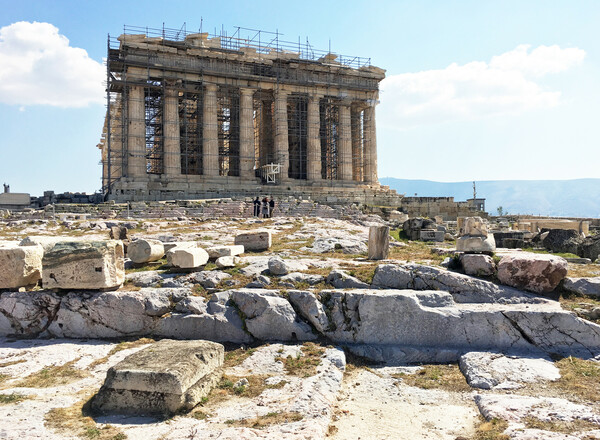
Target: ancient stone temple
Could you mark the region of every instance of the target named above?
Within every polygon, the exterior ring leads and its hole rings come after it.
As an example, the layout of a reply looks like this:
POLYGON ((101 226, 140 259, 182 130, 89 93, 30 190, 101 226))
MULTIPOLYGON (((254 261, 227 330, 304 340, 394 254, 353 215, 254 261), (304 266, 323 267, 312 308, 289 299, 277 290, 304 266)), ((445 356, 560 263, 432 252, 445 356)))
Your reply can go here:
POLYGON ((102 150, 103 188, 109 200, 124 201, 185 199, 257 195, 292 196, 320 201, 373 203, 392 206, 398 205, 401 197, 378 183, 375 117, 379 83, 385 76, 385 70, 370 65, 369 59, 341 56, 313 49, 309 43, 285 43, 276 34, 254 31, 243 37, 240 27, 232 36, 169 30, 127 28, 116 40, 108 40, 107 74, 107 115, 101 141, 98 146, 102 150))

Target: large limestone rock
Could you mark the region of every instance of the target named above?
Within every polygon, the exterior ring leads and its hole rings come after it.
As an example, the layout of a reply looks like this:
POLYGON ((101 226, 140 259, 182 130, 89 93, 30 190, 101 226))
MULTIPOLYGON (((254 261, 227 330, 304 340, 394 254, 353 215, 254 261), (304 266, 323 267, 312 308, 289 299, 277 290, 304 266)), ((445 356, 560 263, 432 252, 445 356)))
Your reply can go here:
POLYGON ((258 289, 241 289, 232 291, 231 299, 245 316, 245 323, 248 330, 255 338, 265 340, 293 341, 298 340, 316 340, 316 335, 312 333, 310 326, 300 320, 290 303, 284 298, 278 295, 277 291, 258 289))
POLYGON ((333 269, 328 275, 326 279, 327 284, 329 284, 336 288, 344 289, 347 288, 369 288, 370 286, 366 283, 348 274, 344 271, 339 269, 333 269))
POLYGON ((230 246, 216 246, 205 248, 211 260, 217 259, 221 257, 231 257, 243 254, 245 249, 243 245, 234 245, 230 246))
POLYGON ((275 256, 268 259, 268 267, 270 274, 275 275, 286 275, 289 271, 285 261, 281 257, 275 256))
POLYGON ((51 249, 45 252, 42 261, 43 270, 42 283, 44 288, 75 289, 114 289, 120 287, 125 280, 123 243, 119 240, 108 240, 106 241, 67 242, 56 243, 51 249))
POLYGON ((306 250, 317 253, 326 253, 340 251, 346 254, 362 254, 367 252, 367 245, 361 241, 352 239, 346 239, 331 237, 322 237, 315 239, 312 246, 305 248, 306 250))
POLYGON ((417 218, 408 219, 403 223, 402 228, 407 237, 412 240, 419 240, 420 236, 421 230, 437 230, 436 224, 434 220, 417 217, 417 218))
POLYGON ((543 239, 542 243, 544 247, 554 252, 561 253, 570 253, 578 255, 581 244, 583 240, 579 232, 574 230, 558 229, 551 229, 543 239))
POLYGON ((0 336, 6 336, 29 337, 46 337, 50 334, 45 330, 54 319, 62 301, 57 294, 49 291, 32 291, 30 292, 5 292, 0 294, 0 336))
POLYGON ((600 296, 600 277, 578 278, 570 278, 566 277, 564 281, 563 286, 566 290, 583 295, 600 296))
POLYGON ((240 263, 240 257, 234 256, 223 256, 221 257, 220 257, 215 260, 215 264, 219 269, 232 268, 236 266, 236 265, 240 263))
POLYGON ((292 305, 293 304, 303 317, 309 321, 314 326, 316 330, 322 333, 328 330, 329 322, 324 308, 322 302, 311 292, 294 290, 289 292, 289 299, 292 305))
POLYGON ((600 258, 600 234, 596 234, 595 236, 588 237, 583 240, 581 247, 581 251, 579 255, 580 257, 592 259, 590 260, 595 261, 600 258))
POLYGON ((371 226, 369 229, 368 254, 368 259, 373 260, 380 260, 387 259, 389 252, 389 226, 371 226))
POLYGON ((457 238, 456 243, 456 250, 461 252, 470 253, 486 253, 490 254, 496 251, 496 247, 495 240, 493 234, 490 234, 486 236, 469 236, 465 235, 457 238))
POLYGON ((272 241, 272 236, 270 231, 262 230, 258 230, 239 234, 235 237, 234 245, 242 245, 246 251, 263 251, 267 250, 271 247, 272 241))
POLYGON ((547 293, 552 292, 565 277, 569 266, 564 258, 550 255, 526 253, 517 253, 504 256, 498 264, 498 278, 501 283, 518 288, 523 288, 538 293, 547 293))
POLYGON ((522 387, 521 383, 534 383, 542 381, 554 381, 560 379, 560 371, 548 357, 542 354, 535 356, 504 355, 500 353, 480 352, 470 352, 460 356, 459 365, 470 386, 483 389, 500 388, 515 388, 522 387))
POLYGON ((42 269, 43 248, 39 245, 33 246, 23 246, 11 245, 0 247, 0 289, 10 289, 24 287, 34 285, 41 279, 42 269))
POLYGON ((165 254, 164 246, 161 241, 153 239, 139 239, 130 243, 127 248, 127 257, 131 259, 134 263, 140 264, 160 260, 165 254))
POLYGON ((384 264, 378 266, 373 277, 372 286, 377 288, 394 289, 439 290, 449 292, 457 303, 535 303, 546 302, 546 300, 512 288, 498 285, 488 281, 453 272, 437 267, 409 263, 404 265, 384 264))
POLYGON ((190 410, 202 400, 218 382, 222 374, 221 368, 224 358, 224 349, 222 345, 207 341, 184 341, 162 340, 129 356, 109 369, 104 384, 91 403, 93 409, 102 413, 133 414, 137 415, 148 414, 173 414, 183 410, 190 410))
POLYGON ((181 249, 177 248, 171 249, 167 254, 167 264, 174 267, 189 269, 190 268, 197 268, 206 264, 209 259, 209 254, 204 249, 196 247, 196 248, 181 249))
POLYGON ((481 254, 464 254, 460 256, 460 260, 464 270, 467 275, 482 276, 490 276, 494 274, 495 269, 495 265, 493 259, 489 255, 481 254))

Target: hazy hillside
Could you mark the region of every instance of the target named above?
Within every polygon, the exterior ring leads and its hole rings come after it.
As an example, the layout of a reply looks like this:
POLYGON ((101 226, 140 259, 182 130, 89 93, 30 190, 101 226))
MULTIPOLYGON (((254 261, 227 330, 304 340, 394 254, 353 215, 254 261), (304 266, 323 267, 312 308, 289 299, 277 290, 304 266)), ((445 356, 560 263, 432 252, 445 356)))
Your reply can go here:
MULTIPOLYGON (((476 181, 477 196, 486 198, 486 210, 495 215, 497 207, 502 206, 505 212, 513 214, 528 214, 554 216, 589 217, 600 217, 600 179, 579 179, 575 180, 548 180, 530 181, 526 180, 488 181, 476 181)), ((473 197, 472 182, 457 182, 447 183, 422 180, 410 180, 391 178, 381 178, 379 182, 408 196, 429 196, 434 197, 453 196, 457 202, 473 197)))

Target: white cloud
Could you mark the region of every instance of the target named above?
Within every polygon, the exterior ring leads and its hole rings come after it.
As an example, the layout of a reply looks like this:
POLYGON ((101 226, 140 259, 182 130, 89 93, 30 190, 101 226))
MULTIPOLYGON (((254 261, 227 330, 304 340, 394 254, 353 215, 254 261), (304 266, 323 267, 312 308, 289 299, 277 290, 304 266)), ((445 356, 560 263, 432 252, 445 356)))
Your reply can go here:
POLYGON ((59 33, 59 29, 49 23, 29 22, 19 22, 0 28, 0 102, 7 104, 24 106, 37 105, 45 105, 61 107, 83 107, 91 104, 104 102, 104 93, 105 69, 102 64, 90 58, 84 49, 71 47, 67 38, 59 33))
POLYGON ((541 46, 529 52, 530 45, 519 45, 516 49, 492 58, 489 63, 476 61, 461 65, 454 63, 444 69, 394 75, 387 78, 381 84, 381 104, 378 108, 378 120, 383 127, 401 129, 422 125, 461 120, 468 120, 497 114, 518 114, 531 109, 553 107, 559 104, 560 92, 546 90, 534 80, 548 74, 564 71, 582 62, 586 52, 577 48, 562 49, 557 46, 541 46))

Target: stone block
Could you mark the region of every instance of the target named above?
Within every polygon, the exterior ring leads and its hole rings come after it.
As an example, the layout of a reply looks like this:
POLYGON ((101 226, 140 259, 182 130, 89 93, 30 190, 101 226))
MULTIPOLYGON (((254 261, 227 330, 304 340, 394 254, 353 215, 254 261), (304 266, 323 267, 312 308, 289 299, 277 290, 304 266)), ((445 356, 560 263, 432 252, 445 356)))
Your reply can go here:
POLYGON ((60 242, 56 244, 48 251, 44 253, 42 261, 42 285, 48 289, 56 288, 63 289, 112 289, 120 287, 125 280, 123 243, 118 240, 106 240, 108 241, 60 242))
POLYGON ((164 256, 165 252, 163 243, 161 241, 153 239, 139 239, 130 243, 127 248, 127 257, 131 259, 135 263, 140 264, 159 260, 164 256))
POLYGON ((462 228, 461 229, 461 235, 474 236, 487 237, 489 232, 488 227, 481 217, 468 217, 464 219, 462 228))
POLYGON ((163 242, 163 246, 164 248, 165 254, 171 250, 176 248, 181 249, 185 249, 199 247, 199 243, 194 241, 187 241, 183 242, 163 242))
POLYGON ((234 256, 224 256, 217 258, 215 261, 216 267, 220 269, 227 268, 232 268, 236 266, 240 261, 240 257, 234 256))
POLYGON ((208 254, 203 248, 194 248, 182 249, 177 248, 170 250, 167 254, 167 259, 168 265, 181 268, 196 268, 206 264, 210 258, 208 254))
POLYGON ((216 259, 221 257, 236 256, 244 253, 244 245, 233 245, 231 246, 215 246, 207 248, 206 249, 211 260, 216 259))
POLYGON ((445 237, 445 233, 444 231, 429 229, 425 229, 427 230, 421 230, 419 235, 419 239, 422 241, 428 241, 443 242, 445 237))
POLYGON ((514 287, 529 290, 538 293, 547 293, 552 292, 565 277, 567 273, 568 266, 567 262, 564 258, 550 255, 526 253, 518 253, 504 256, 498 264, 498 278, 501 283, 514 287))
POLYGON ((476 236, 477 237, 469 236, 465 236, 459 237, 456 241, 456 247, 457 251, 463 252, 480 253, 493 253, 496 249, 494 236, 491 234, 486 237, 476 236))
POLYGON ((495 270, 495 265, 493 259, 489 255, 479 254, 463 254, 460 258, 462 265, 464 270, 467 275, 484 276, 492 276, 495 270))
POLYGON ((271 247, 272 241, 272 236, 270 231, 260 230, 249 232, 238 234, 235 238, 235 245, 243 245, 246 251, 263 251, 267 250, 271 247))
POLYGON ((28 236, 22 240, 19 244, 21 246, 35 246, 39 245, 42 246, 43 250, 46 251, 50 250, 56 244, 60 242, 76 242, 89 241, 89 238, 84 237, 80 237, 42 236, 28 236))
POLYGON ((12 245, 0 246, 0 289, 11 289, 35 285, 42 275, 42 266, 43 248, 40 246, 20 246, 13 244, 12 245))
POLYGON ((162 340, 129 356, 119 363, 109 369, 104 384, 98 393, 92 400, 92 408, 102 413, 133 414, 173 414, 182 410, 190 410, 199 403, 217 383, 220 378, 224 357, 224 347, 220 344, 207 341, 184 341, 162 340))
POLYGON ((389 252, 389 226, 371 226, 369 229, 368 254, 368 259, 373 260, 380 260, 387 259, 389 252))

